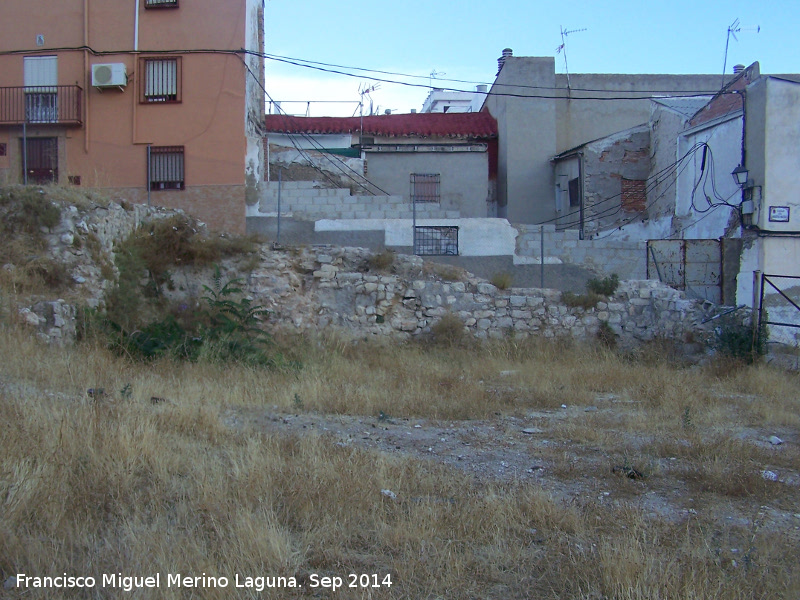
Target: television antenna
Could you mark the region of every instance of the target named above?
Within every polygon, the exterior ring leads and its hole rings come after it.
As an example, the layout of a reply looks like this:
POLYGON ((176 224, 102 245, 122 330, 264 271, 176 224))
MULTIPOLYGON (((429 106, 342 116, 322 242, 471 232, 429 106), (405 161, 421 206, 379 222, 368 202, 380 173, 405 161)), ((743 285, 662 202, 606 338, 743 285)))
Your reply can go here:
POLYGON ((447 74, 444 72, 439 72, 434 69, 430 72, 429 77, 429 87, 433 88, 432 84, 432 80, 438 77, 447 74))
POLYGON ((587 31, 587 28, 584 28, 568 30, 562 26, 560 29, 562 44, 556 48, 556 54, 563 52, 568 91, 570 88, 570 82, 568 66, 566 44, 567 38, 570 34, 580 32, 587 31))
POLYGON ((722 83, 721 88, 724 88, 725 82, 725 77, 727 65, 727 60, 729 44, 731 37, 738 42, 736 34, 745 31, 754 31, 759 34, 760 30, 760 25, 748 27, 742 27, 738 18, 736 18, 732 24, 728 27, 724 57, 724 61, 722 75, 722 83))

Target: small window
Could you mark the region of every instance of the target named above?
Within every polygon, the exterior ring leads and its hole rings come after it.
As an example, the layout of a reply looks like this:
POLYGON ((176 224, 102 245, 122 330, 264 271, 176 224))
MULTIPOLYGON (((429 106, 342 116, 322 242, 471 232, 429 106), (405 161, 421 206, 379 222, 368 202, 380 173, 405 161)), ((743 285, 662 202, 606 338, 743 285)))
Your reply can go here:
POLYGON ((177 8, 179 4, 178 0, 145 0, 145 5, 144 5, 146 9, 153 8, 177 8))
POLYGON ((183 190, 185 185, 184 178, 184 146, 170 146, 166 147, 150 147, 149 186, 150 190, 183 190))
POLYGON ((5 143, 0 143, 0 157, 4 157, 7 156, 7 144, 5 143))
POLYGON ((439 203, 440 199, 440 174, 411 174, 411 197, 413 202, 439 203))
POLYGON ((68 175, 68 181, 70 185, 79 186, 81 185, 81 176, 79 175, 68 175))
POLYGON ((569 180, 568 184, 569 198, 569 203, 570 207, 580 207, 581 203, 580 190, 580 183, 579 178, 574 178, 569 180))
POLYGON ((181 57, 173 58, 143 59, 140 64, 142 75, 141 80, 141 94, 140 101, 144 103, 175 102, 181 102, 181 57))

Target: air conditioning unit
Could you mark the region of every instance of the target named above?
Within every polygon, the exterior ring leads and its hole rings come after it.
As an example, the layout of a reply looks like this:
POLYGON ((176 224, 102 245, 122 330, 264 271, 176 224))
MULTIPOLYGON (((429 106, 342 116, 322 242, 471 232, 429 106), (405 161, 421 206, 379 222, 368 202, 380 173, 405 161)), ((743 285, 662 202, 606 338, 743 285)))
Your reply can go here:
POLYGON ((123 63, 111 63, 107 64, 96 64, 92 65, 92 86, 99 88, 105 88, 114 87, 121 88, 127 85, 127 76, 126 65, 123 63))

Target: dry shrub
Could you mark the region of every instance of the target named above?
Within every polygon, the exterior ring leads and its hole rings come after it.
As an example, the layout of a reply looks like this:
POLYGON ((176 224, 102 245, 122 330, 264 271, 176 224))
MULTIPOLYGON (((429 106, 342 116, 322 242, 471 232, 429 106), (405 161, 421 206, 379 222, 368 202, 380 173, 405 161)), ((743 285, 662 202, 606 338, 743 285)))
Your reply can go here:
POLYGON ((379 253, 372 254, 367 261, 368 270, 383 272, 387 272, 394 266, 396 258, 396 253, 390 250, 385 250, 379 253))
POLYGON ((593 292, 588 292, 584 294, 576 294, 572 292, 563 292, 561 295, 561 302, 571 308, 577 308, 579 307, 587 310, 595 307, 600 302, 605 300, 605 297, 593 292))
POLYGON ((467 271, 461 267, 426 261, 423 266, 423 272, 428 275, 432 275, 446 281, 464 281, 467 277, 467 271))
POLYGON ((209 235, 201 232, 195 220, 182 214, 153 221, 142 226, 127 240, 120 245, 121 250, 132 252, 139 256, 155 281, 160 284, 166 281, 170 269, 179 266, 200 266, 213 264, 225 257, 251 253, 256 251, 255 239, 245 237, 217 235, 209 235))
POLYGON ((463 321, 455 314, 448 312, 441 317, 438 321, 431 326, 431 339, 434 344, 453 347, 463 344, 468 336, 463 321))
POLYGON ((492 277, 490 282, 499 289, 504 290, 509 289, 513 284, 513 276, 509 273, 505 272, 501 272, 496 274, 492 277))

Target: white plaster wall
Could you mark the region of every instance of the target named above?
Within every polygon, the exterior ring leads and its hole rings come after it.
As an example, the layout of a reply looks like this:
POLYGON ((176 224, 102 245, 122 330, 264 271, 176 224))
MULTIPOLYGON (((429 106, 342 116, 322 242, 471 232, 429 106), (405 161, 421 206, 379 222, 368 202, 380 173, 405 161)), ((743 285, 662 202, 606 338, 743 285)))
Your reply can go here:
MULTIPOLYGON (((245 132, 246 136, 245 175, 247 204, 251 205, 257 202, 257 187, 264 179, 264 166, 262 136, 265 110, 265 94, 262 88, 264 75, 264 63, 262 58, 254 55, 245 55, 244 60, 251 73, 245 69, 245 132)), ((264 27, 264 0, 246 0, 246 22, 245 39, 246 49, 256 52, 263 52, 262 42, 264 27)))
POLYGON ((696 150, 681 163, 678 175, 674 230, 676 238, 691 239, 715 239, 725 235, 732 213, 735 209, 721 204, 720 198, 737 207, 741 202, 741 192, 730 174, 741 162, 742 118, 740 114, 732 118, 688 131, 680 136, 678 144, 678 159, 698 143, 707 143, 710 149, 705 158, 705 175, 702 170, 703 160, 703 149, 696 150), (717 206, 710 209, 708 199, 717 206), (702 178, 699 186, 695 187, 702 178))
MULTIPOLYGON (((443 219, 417 220, 417 226, 459 226, 459 255, 464 256, 511 256, 515 255, 517 231, 506 219, 475 218, 471 219, 443 219)), ((357 219, 355 220, 320 220, 315 222, 315 231, 385 231, 385 245, 409 247, 413 246, 413 221, 409 219, 357 219)))
POLYGON ((800 84, 767 77, 767 101, 766 105, 765 150, 766 168, 763 192, 760 228, 771 231, 800 231, 800 84), (770 206, 782 206, 790 208, 790 222, 769 222, 769 210, 770 206))
POLYGON ((340 148, 350 148, 353 142, 353 136, 349 134, 296 134, 292 135, 279 133, 270 132, 267 137, 268 143, 288 148, 295 148, 317 150, 323 148, 327 149, 340 148))

